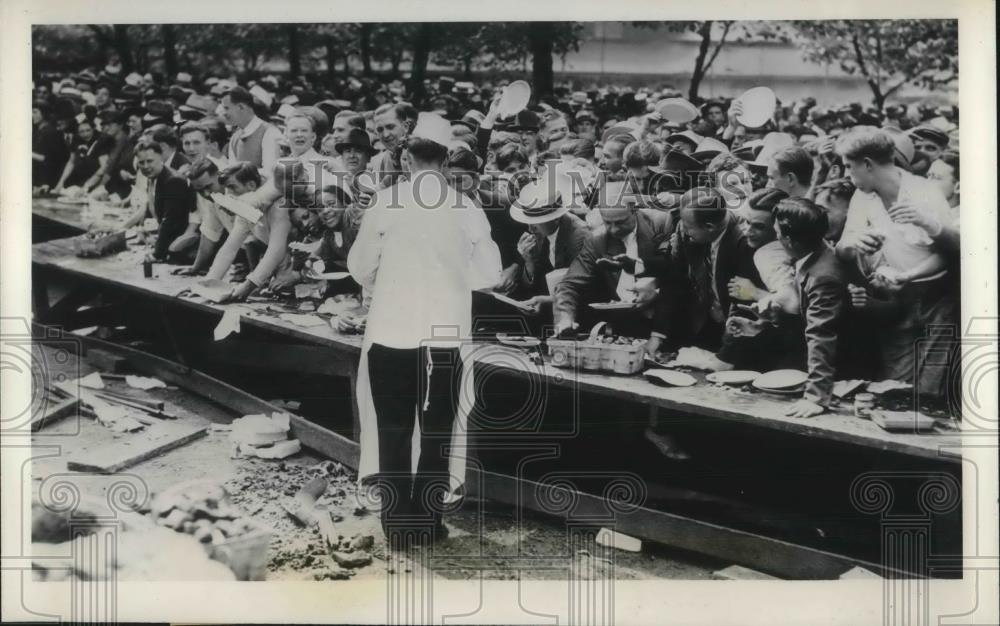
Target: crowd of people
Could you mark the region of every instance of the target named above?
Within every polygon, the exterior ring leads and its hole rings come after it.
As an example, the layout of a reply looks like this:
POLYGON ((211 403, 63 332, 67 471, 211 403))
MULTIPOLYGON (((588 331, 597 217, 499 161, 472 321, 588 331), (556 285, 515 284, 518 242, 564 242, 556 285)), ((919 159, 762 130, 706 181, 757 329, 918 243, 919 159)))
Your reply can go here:
MULTIPOLYGON (((351 271, 351 257, 364 258, 373 239, 363 232, 372 205, 397 200, 401 184, 411 184, 416 162, 484 213, 497 254, 498 279, 485 289, 522 303, 510 311, 524 317, 528 328, 553 327, 556 334, 573 333, 605 320, 620 334, 646 339, 650 355, 695 345, 714 354, 713 367, 764 370, 787 366, 808 371, 806 393, 789 414, 807 418, 828 408, 835 378, 894 379, 912 383, 922 395, 944 397, 948 378, 933 355, 952 350, 950 334, 933 332, 958 323, 959 175, 957 107, 893 104, 880 111, 855 104, 823 109, 812 99, 778 104, 764 124, 748 128, 740 98, 689 102, 673 89, 559 89, 515 112, 504 111, 505 82, 478 85, 445 77, 427 83, 424 107, 413 106, 401 81, 343 80, 327 90, 306 80, 265 76, 250 80, 180 73, 166 81, 157 76, 86 70, 70 76, 38 78, 33 93, 33 186, 36 194, 91 198, 128 208, 127 227, 149 225, 153 261, 177 264, 176 273, 233 281, 231 300, 241 300, 258 291, 288 292, 316 271, 351 271), (256 221, 219 201, 220 193, 260 212, 256 221), (588 305, 621 301, 634 306, 604 312, 588 305)), ((380 291, 357 275, 327 283, 328 294, 380 291)), ((504 308, 504 301, 486 298, 476 306, 504 308)))

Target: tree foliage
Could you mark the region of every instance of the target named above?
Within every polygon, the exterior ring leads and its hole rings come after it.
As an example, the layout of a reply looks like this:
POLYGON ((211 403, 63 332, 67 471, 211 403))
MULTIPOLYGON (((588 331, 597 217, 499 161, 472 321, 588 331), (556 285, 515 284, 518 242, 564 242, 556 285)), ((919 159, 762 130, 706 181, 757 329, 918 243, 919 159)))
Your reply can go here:
POLYGON ((804 57, 811 62, 834 63, 847 73, 862 76, 870 87, 875 105, 881 109, 887 98, 909 83, 931 88, 957 81, 958 61, 958 25, 956 20, 831 20, 827 21, 802 21, 792 22, 803 48, 804 57))
POLYGON ((787 35, 778 23, 747 21, 717 20, 704 20, 702 21, 673 21, 657 22, 653 21, 631 22, 634 26, 642 28, 661 29, 667 32, 678 33, 688 32, 696 34, 700 39, 698 51, 695 57, 687 98, 695 103, 699 100, 700 85, 708 73, 725 45, 734 41, 744 41, 749 39, 772 40, 787 40, 787 35))

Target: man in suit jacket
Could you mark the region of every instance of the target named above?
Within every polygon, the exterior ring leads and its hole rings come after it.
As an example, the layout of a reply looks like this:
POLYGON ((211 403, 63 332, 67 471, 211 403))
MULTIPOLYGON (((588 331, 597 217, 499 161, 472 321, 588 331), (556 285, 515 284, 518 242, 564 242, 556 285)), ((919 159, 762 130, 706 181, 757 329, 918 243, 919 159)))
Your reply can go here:
POLYGON ((788 410, 787 414, 796 417, 810 417, 824 412, 829 406, 834 382, 838 342, 846 309, 847 283, 835 252, 824 242, 829 223, 825 211, 811 201, 801 198, 792 198, 781 201, 774 209, 775 229, 782 244, 795 260, 796 280, 799 290, 801 312, 804 319, 808 377, 803 398, 788 410))
POLYGON ((546 180, 530 183, 522 190, 517 200, 509 209, 511 218, 516 222, 527 225, 528 232, 522 234, 517 243, 517 251, 520 257, 515 295, 525 298, 545 298, 550 297, 546 275, 555 270, 568 268, 583 247, 590 231, 583 221, 569 212, 570 208, 563 200, 558 189, 546 180))
POLYGON ((661 261, 657 269, 662 283, 654 328, 647 349, 653 354, 665 340, 672 345, 694 345, 715 351, 721 347, 725 322, 728 316, 731 302, 728 283, 737 276, 748 278, 758 287, 764 287, 753 259, 754 251, 747 241, 737 217, 728 209, 724 197, 714 188, 700 187, 687 191, 680 200, 679 224, 669 244, 669 256, 666 262, 661 261))
POLYGON ((576 326, 580 306, 588 303, 603 302, 636 298, 638 289, 637 276, 645 274, 647 265, 655 263, 663 252, 675 228, 671 213, 650 209, 639 209, 637 196, 629 190, 624 182, 608 182, 597 200, 603 226, 591 234, 569 268, 561 283, 556 287, 554 311, 556 332, 561 333, 576 326))
POLYGON ((148 182, 148 205, 142 213, 142 218, 152 214, 160 225, 152 256, 156 261, 167 262, 170 244, 186 231, 189 221, 189 217, 196 209, 196 195, 186 181, 164 165, 162 147, 155 141, 142 140, 136 147, 137 166, 148 182))

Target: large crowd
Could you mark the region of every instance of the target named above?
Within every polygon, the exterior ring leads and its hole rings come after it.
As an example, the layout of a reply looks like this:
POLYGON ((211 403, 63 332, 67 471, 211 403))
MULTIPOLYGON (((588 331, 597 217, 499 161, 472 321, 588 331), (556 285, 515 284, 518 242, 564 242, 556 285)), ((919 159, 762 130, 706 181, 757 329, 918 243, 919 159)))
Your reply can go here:
POLYGON ((336 276, 325 283, 328 294, 369 292, 357 269, 371 251, 366 216, 418 171, 439 177, 484 214, 498 255, 498 279, 485 290, 514 299, 476 299, 477 305, 519 315, 533 332, 548 326, 561 335, 608 321, 617 333, 644 339, 651 355, 694 346, 710 353, 713 369, 801 369, 809 373, 804 397, 788 411, 804 418, 827 410, 837 378, 893 379, 911 383, 925 396, 943 397, 949 380, 939 355, 954 354, 954 335, 940 331, 958 323, 959 177, 957 107, 893 104, 880 111, 855 104, 823 109, 813 99, 777 104, 761 125, 747 126, 747 102, 738 98, 691 103, 673 89, 558 89, 516 111, 504 111, 507 82, 475 84, 444 77, 427 83, 423 107, 413 107, 403 82, 350 79, 325 87, 304 80, 262 75, 253 80, 179 74, 170 78, 87 70, 69 76, 37 77, 33 94, 33 186, 36 194, 91 198, 127 208, 127 224, 150 232, 153 261, 175 264, 177 273, 232 282, 231 300, 243 300, 257 291, 285 292, 316 275, 336 276), (225 205, 221 195, 260 212, 259 219, 225 205), (591 307, 617 301, 630 307, 591 307))

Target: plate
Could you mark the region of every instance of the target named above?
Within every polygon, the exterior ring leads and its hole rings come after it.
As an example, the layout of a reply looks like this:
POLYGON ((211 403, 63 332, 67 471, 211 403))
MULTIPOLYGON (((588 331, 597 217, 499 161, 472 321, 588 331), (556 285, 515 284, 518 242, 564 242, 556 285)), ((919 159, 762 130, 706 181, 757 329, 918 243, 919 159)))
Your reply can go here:
POLYGON ((799 370, 789 369, 781 369, 768 372, 754 379, 753 383, 755 387, 768 390, 780 390, 789 389, 802 386, 808 378, 807 373, 799 370))
POLYGON ((664 369, 658 369, 654 370, 648 370, 643 374, 649 381, 660 385, 676 387, 684 387, 696 385, 697 381, 693 376, 679 371, 664 369))
POLYGON ((713 372, 706 375, 706 380, 713 383, 732 385, 744 385, 752 382, 762 375, 759 372, 748 370, 732 370, 726 371, 713 372))
POLYGON ((668 98, 658 102, 655 106, 656 111, 667 121, 674 124, 685 124, 697 118, 699 114, 698 109, 690 102, 683 98, 668 98))
POLYGON ((764 125, 774 114, 777 101, 775 93, 769 87, 755 87, 743 93, 738 99, 742 103, 743 113, 737 118, 740 123, 749 128, 757 128, 764 125))
POLYGON ((505 89, 498 105, 500 117, 505 118, 510 117, 515 115, 526 107, 531 97, 531 89, 528 83, 522 80, 518 80, 510 83, 505 89))
POLYGON ((57 201, 65 204, 78 205, 82 205, 89 204, 89 198, 85 197, 79 197, 61 196, 57 198, 57 201))
POLYGON ((539 346, 541 342, 539 338, 524 336, 514 336, 503 333, 498 333, 496 336, 499 342, 504 345, 521 348, 527 348, 539 346))
POLYGON ((780 389, 759 387, 755 382, 752 386, 758 390, 766 393, 784 396, 795 396, 801 394, 804 390, 804 386, 800 386, 792 388, 780 389))
POLYGON ((627 310, 636 308, 638 305, 634 303, 618 302, 610 302, 606 303, 595 303, 589 304, 589 307, 595 310, 605 311, 616 310, 627 310))

